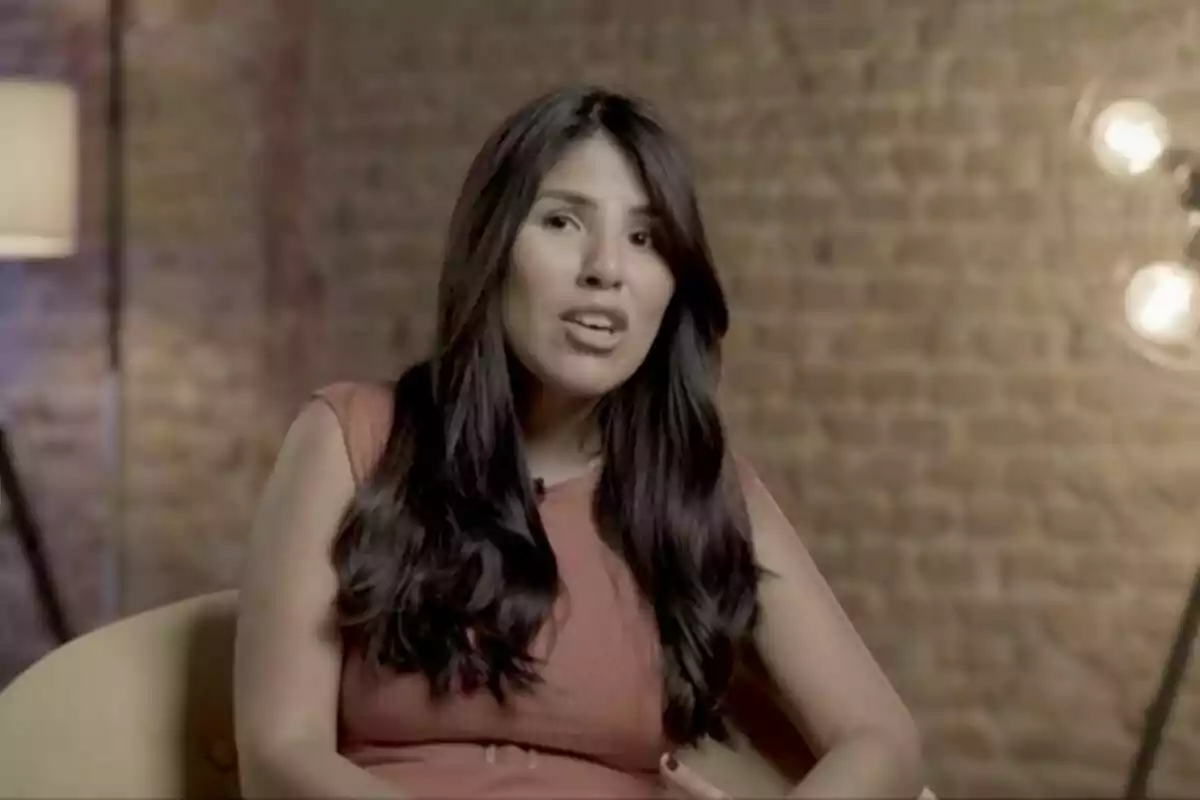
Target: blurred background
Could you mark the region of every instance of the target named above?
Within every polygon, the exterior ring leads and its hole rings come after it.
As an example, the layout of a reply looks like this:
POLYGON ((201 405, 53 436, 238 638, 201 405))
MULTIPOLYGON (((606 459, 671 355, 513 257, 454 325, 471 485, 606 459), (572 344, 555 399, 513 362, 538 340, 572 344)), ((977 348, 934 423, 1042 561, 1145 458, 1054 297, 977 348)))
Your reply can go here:
MULTIPOLYGON (((801 534, 859 630, 915 713, 926 739, 932 786, 943 796, 1120 796, 1200 558, 1200 378, 1188 348, 1195 321, 1178 172, 1145 169, 1168 142, 1154 109, 1134 108, 1106 138, 1095 123, 1108 100, 1149 98, 1170 122, 1171 142, 1200 142, 1200 8, 1193 0, 129 0, 114 43, 102 0, 0 0, 0 81, 43 78, 73 87, 78 104, 78 165, 65 162, 78 178, 77 237, 64 255, 0 259, 0 419, 73 634, 187 596, 235 585, 254 504, 289 421, 312 389, 332 380, 394 376, 429 343, 443 230, 469 160, 493 126, 519 103, 567 81, 593 81, 648 97, 694 150, 703 210, 734 313, 722 396, 728 425, 801 534)), ((0 687, 55 646, 24 549, 0 510, 0 687)), ((1154 797, 1200 793, 1200 676, 1186 671, 1150 784, 1154 797)), ((0 150, 19 123, 0 115, 0 150)))

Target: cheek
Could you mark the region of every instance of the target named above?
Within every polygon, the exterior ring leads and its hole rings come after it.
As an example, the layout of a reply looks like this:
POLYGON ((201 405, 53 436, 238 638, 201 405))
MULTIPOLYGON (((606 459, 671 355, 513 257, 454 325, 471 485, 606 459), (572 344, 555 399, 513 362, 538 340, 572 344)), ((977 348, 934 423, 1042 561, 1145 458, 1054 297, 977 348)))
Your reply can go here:
POLYGON ((540 307, 560 292, 563 281, 569 279, 572 253, 569 248, 533 228, 525 227, 518 236, 512 250, 509 278, 514 288, 522 293, 524 301, 532 308, 540 307))
POLYGON ((502 321, 505 337, 510 346, 519 353, 525 349, 524 342, 528 337, 526 331, 526 315, 523 310, 523 289, 518 285, 514 276, 510 274, 505 281, 502 294, 502 321))
POLYGON ((523 233, 513 245, 511 267, 506 278, 503 292, 504 326, 511 346, 524 356, 538 349, 540 341, 545 338, 545 310, 553 305, 556 290, 557 278, 553 256, 535 234, 523 233))
POLYGON ((639 298, 639 315, 642 321, 647 339, 652 341, 657 334, 664 314, 674 294, 675 284, 673 275, 666 269, 647 277, 638 294, 639 298))

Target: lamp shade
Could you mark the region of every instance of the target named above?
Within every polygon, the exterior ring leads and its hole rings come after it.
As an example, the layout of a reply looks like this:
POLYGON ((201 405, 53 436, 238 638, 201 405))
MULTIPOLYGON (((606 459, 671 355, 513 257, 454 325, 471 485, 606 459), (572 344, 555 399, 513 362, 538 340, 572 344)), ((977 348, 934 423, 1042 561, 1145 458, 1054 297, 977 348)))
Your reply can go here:
POLYGON ((49 81, 1 79, 0 84, 0 259, 58 258, 74 253, 76 248, 78 213, 78 99, 71 86, 49 81))

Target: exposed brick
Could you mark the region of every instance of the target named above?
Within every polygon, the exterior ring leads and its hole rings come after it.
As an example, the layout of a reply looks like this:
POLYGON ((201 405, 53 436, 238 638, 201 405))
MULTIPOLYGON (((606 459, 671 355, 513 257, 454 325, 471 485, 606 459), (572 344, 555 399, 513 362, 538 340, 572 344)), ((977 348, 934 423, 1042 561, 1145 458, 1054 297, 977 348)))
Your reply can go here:
POLYGON ((980 584, 986 582, 987 555, 973 550, 964 542, 953 547, 929 544, 913 551, 913 567, 917 586, 920 590, 950 595, 969 594, 977 590, 980 584))
POLYGON ((931 461, 923 471, 923 481, 930 487, 951 492, 959 495, 972 490, 988 490, 997 488, 1001 482, 1003 462, 996 457, 985 452, 963 452, 944 455, 931 461))
POLYGON ((887 438, 890 444, 900 450, 912 453, 944 451, 951 443, 953 434, 951 422, 937 416, 923 414, 921 415, 905 415, 894 417, 887 422, 887 438))
POLYGON ((832 367, 818 367, 804 369, 796 374, 794 386, 798 401, 803 404, 821 406, 837 406, 859 397, 853 374, 832 367))
POLYGON ((963 499, 963 524, 965 536, 980 542, 990 540, 1005 541, 1038 535, 1038 530, 1035 525, 1036 508, 1026 503, 1014 502, 1010 496, 1000 491, 994 473, 989 470, 980 472, 982 480, 966 488, 969 493, 963 499))
POLYGON ((881 421, 877 418, 864 415, 860 412, 840 412, 833 409, 820 414, 817 424, 826 442, 831 446, 841 448, 850 448, 877 447, 883 437, 881 421))
POLYGON ((856 396, 869 406, 874 407, 885 405, 889 407, 900 408, 913 407, 919 396, 919 372, 910 368, 875 367, 856 376, 855 385, 856 396))
POLYGON ((998 401, 997 377, 995 373, 976 368, 961 370, 952 367, 951 369, 933 369, 923 373, 925 394, 931 406, 946 413, 960 412, 965 409, 976 409, 994 406, 998 401))
POLYGON ((966 757, 985 759, 995 757, 1000 748, 995 728, 986 719, 974 714, 959 714, 951 716, 933 718, 923 731, 927 744, 935 750, 951 747, 960 752, 966 757))
POLYGON ((974 448, 992 448, 1009 449, 1035 446, 1041 442, 1041 435, 1037 421, 1029 416, 1015 414, 1010 411, 1005 413, 981 414, 968 417, 965 421, 965 440, 974 448))
POLYGON ((955 496, 925 491, 914 491, 907 487, 893 496, 884 527, 896 536, 909 541, 918 541, 922 539, 951 537, 961 533, 961 509, 955 496))

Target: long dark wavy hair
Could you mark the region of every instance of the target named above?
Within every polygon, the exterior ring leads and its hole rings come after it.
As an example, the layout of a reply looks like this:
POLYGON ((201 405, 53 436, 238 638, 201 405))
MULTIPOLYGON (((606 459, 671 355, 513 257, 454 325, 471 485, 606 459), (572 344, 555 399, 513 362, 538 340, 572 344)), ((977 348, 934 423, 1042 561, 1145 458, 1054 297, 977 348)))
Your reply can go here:
POLYGON ((437 338, 433 357, 408 369, 394 386, 395 421, 382 458, 350 505, 332 550, 340 585, 335 607, 344 642, 363 651, 371 663, 427 676, 433 695, 486 689, 502 704, 510 691, 528 691, 541 680, 530 648, 562 588, 555 556, 539 517, 533 483, 524 459, 519 419, 521 369, 505 345, 499 299, 515 237, 535 199, 542 178, 572 143, 602 131, 637 167, 657 220, 652 243, 674 273, 676 289, 646 360, 631 378, 600 401, 596 413, 604 458, 591 509, 604 542, 626 562, 657 622, 663 654, 664 731, 676 743, 727 735, 722 704, 740 648, 756 623, 758 578, 746 510, 715 402, 720 343, 728 327, 728 313, 698 209, 688 161, 681 147, 639 100, 591 87, 571 87, 539 98, 514 113, 491 135, 471 165, 451 220, 438 294, 437 338))

